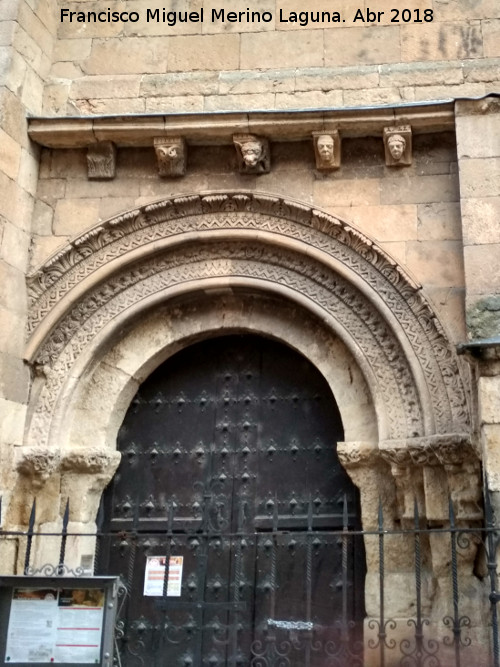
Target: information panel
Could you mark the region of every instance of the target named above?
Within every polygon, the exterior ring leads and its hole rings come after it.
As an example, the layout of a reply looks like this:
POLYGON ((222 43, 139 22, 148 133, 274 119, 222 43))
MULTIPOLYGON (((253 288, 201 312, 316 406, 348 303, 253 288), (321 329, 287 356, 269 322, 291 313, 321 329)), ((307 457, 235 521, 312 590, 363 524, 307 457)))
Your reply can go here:
POLYGON ((111 665, 112 637, 116 609, 117 579, 112 577, 87 578, 83 579, 63 577, 52 578, 0 577, 0 644, 3 660, 0 664, 39 665, 48 663, 70 665, 92 664, 111 665))

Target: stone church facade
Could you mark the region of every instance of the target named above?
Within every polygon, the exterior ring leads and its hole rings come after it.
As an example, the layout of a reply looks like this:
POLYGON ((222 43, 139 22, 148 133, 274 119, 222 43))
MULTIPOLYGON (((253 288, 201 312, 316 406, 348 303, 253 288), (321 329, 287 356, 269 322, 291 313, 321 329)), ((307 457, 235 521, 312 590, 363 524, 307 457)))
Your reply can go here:
MULTIPOLYGON (((272 15, 270 22, 214 22, 207 19, 217 4, 211 0, 185 0, 161 5, 180 13, 205 11, 205 22, 145 22, 146 12, 158 4, 144 0, 110 1, 110 9, 134 11, 142 18, 135 23, 62 21, 61 8, 84 12, 103 10, 99 1, 0 0, 0 482, 3 531, 26 530, 33 498, 37 497, 37 527, 58 531, 68 497, 72 532, 92 532, 102 493, 118 468, 117 435, 138 388, 159 365, 194 343, 227 334, 253 334, 279 341, 305 356, 325 377, 341 413, 345 441, 338 443, 339 460, 359 490, 363 530, 377 530, 381 502, 387 527, 412 527, 415 498, 426 526, 448 526, 450 497, 458 526, 482 525, 484 479, 494 505, 500 489, 500 217, 500 20, 497 0, 408 0, 411 21, 395 21, 390 2, 378 0, 379 20, 370 24, 351 20, 367 3, 336 2, 346 23, 279 23, 279 13, 300 10, 292 0, 259 0, 254 9, 272 15)), ((482 575, 477 545, 472 544, 461 555, 460 569, 475 650, 488 642, 488 583, 482 575)), ((388 546, 386 573, 388 616, 411 619, 412 555, 396 544, 388 546)), ((449 589, 449 557, 438 538, 424 546, 434 576, 424 596, 427 617, 436 622, 449 589)), ((374 538, 366 537, 365 618, 378 617, 378 547, 374 538)), ((3 573, 21 573, 21 541, 13 537, 0 542, 3 573)), ((87 562, 94 549, 92 538, 73 539, 68 552, 72 567, 87 562)), ((41 542, 33 555, 39 564, 55 558, 41 542)))

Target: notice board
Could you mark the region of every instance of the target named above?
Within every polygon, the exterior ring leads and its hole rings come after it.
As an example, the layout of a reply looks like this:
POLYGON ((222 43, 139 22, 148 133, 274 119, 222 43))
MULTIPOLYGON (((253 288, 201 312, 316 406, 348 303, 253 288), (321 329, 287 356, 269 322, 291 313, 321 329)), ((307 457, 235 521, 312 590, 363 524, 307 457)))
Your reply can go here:
POLYGON ((108 667, 112 666, 113 634, 117 608, 118 582, 117 577, 40 577, 9 576, 0 578, 0 665, 13 665, 17 667, 53 664, 66 666, 97 665, 108 667))

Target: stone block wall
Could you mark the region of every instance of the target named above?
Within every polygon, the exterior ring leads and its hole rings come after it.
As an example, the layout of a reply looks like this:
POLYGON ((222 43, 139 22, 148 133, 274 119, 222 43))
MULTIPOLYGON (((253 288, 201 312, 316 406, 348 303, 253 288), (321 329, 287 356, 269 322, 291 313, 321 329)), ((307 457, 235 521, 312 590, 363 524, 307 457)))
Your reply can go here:
POLYGON ((176 3, 153 0, 112 0, 104 4, 98 1, 59 0, 57 21, 58 35, 50 81, 44 91, 43 114, 100 114, 308 108, 388 104, 481 95, 496 90, 500 63, 500 23, 497 0, 408 0, 404 5, 412 22, 404 22, 401 3, 390 1, 343 0, 335 3, 318 0, 309 7, 295 0, 261 0, 252 3, 251 10, 272 15, 270 22, 212 20, 212 10, 247 11, 247 0, 234 0, 229 4, 212 0, 182 0, 176 3), (124 10, 140 14, 137 22, 94 23, 61 20, 61 8, 70 11, 98 11, 109 7, 111 11, 124 10), (147 22, 147 11, 165 7, 166 11, 204 13, 204 22, 147 22), (290 16, 304 11, 338 13, 341 22, 316 22, 307 17, 307 25, 291 22, 290 16), (425 11, 432 12, 432 22, 424 21, 425 11), (399 15, 391 10, 399 7, 399 15))
POLYGON ((467 274, 467 318, 470 337, 477 339, 498 335, 500 331, 500 186, 500 101, 495 98, 478 102, 464 101, 457 103, 457 137, 460 162, 460 180, 462 220, 464 235, 464 257, 467 274))
MULTIPOLYGON (((26 115, 40 113, 42 108, 43 86, 51 66, 53 42, 56 28, 54 5, 50 0, 29 1, 23 0, 5 0, 0 3, 0 412, 0 489, 7 489, 11 486, 8 477, 16 446, 21 445, 30 386, 30 372, 23 360, 27 304, 26 299, 25 276, 29 260, 31 222, 37 187, 39 149, 28 139, 26 115)), ((8 492, 3 492, 4 504, 8 499, 8 492)))

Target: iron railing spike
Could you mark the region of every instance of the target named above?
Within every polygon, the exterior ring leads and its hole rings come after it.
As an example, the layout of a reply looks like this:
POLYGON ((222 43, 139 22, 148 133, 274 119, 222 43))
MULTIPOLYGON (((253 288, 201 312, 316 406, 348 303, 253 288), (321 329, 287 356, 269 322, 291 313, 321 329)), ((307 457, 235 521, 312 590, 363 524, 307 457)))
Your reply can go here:
POLYGON ((27 575, 29 571, 32 542, 34 530, 36 515, 36 498, 34 498, 31 509, 28 528, 27 537, 25 556, 24 571, 24 575, 27 575))
POLYGON ((98 533, 101 532, 104 524, 104 509, 102 501, 99 505, 99 506, 96 518, 96 528, 98 533))
POLYGON ((455 528, 455 515, 452 498, 450 494, 448 502, 449 508, 449 514, 450 528, 453 529, 455 528))
POLYGON ((61 539, 60 552, 58 572, 61 576, 64 570, 66 545, 69 519, 69 497, 67 500, 63 517, 63 522, 62 526, 61 539))
POLYGON ((33 532, 36 516, 36 498, 34 498, 33 501, 30 516, 29 523, 28 532, 33 532))
POLYGON ((66 504, 64 513, 63 518, 63 532, 67 532, 67 529, 69 521, 69 509, 70 507, 69 502, 69 498, 68 497, 66 504))
POLYGON ((420 518, 419 513, 418 502, 416 496, 414 498, 414 522, 416 530, 418 530, 420 526, 420 518))

